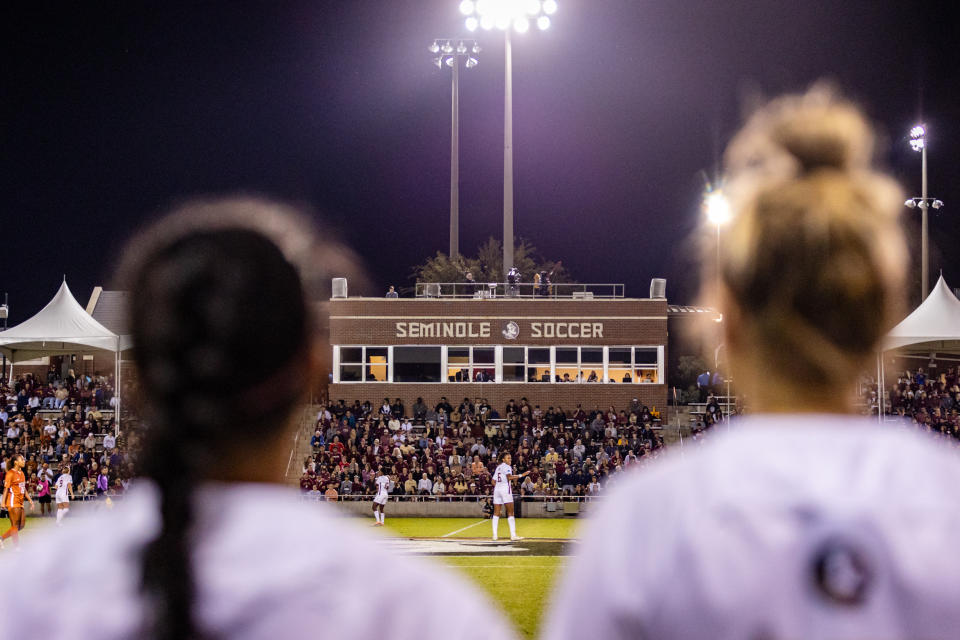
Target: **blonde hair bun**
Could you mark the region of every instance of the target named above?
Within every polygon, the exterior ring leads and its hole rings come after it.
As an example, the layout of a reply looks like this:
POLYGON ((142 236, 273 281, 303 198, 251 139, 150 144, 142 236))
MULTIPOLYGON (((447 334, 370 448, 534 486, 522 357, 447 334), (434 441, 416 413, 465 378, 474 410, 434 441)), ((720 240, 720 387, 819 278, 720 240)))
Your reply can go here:
POLYGON ((786 96, 776 99, 752 116, 746 125, 728 147, 725 160, 730 173, 759 170, 788 178, 823 169, 846 171, 862 170, 870 167, 874 144, 874 137, 868 122, 855 106, 838 98, 832 89, 821 84, 805 94, 786 96))

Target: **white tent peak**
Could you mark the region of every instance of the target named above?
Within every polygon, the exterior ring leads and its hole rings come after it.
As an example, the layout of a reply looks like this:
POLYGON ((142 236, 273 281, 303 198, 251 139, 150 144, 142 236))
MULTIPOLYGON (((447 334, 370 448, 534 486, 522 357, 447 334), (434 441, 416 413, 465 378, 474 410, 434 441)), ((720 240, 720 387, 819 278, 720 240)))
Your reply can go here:
POLYGON ((90 316, 76 300, 64 280, 56 294, 45 307, 29 319, 7 330, 0 333, 0 351, 16 362, 42 356, 99 351, 117 352, 120 346, 119 337, 90 316))
POLYGON ((955 347, 960 340, 960 300, 954 295, 941 274, 936 284, 923 302, 910 314, 889 332, 884 342, 883 349, 888 350, 917 345, 920 352, 955 347))

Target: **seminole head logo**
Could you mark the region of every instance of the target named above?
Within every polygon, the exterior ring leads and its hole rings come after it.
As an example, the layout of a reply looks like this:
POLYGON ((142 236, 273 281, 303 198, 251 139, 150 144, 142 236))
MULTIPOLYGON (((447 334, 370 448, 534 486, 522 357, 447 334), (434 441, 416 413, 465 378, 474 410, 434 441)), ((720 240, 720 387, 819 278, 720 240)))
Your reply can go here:
POLYGON ((513 321, 508 321, 510 322, 505 323, 502 333, 505 339, 510 340, 515 340, 519 335, 520 329, 517 323, 513 321))

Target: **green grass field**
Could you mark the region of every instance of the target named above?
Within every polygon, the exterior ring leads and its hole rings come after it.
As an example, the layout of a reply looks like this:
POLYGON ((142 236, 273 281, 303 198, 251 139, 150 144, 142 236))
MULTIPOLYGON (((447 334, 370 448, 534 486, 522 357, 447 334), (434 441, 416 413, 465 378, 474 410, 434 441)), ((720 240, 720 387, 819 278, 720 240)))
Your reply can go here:
MULTIPOLYGON (((450 555, 436 556, 429 559, 457 569, 485 590, 500 607, 525 638, 536 637, 549 596, 565 560, 562 555, 512 555, 490 553, 492 554, 450 555)), ((392 518, 388 516, 382 534, 408 538, 491 538, 491 520, 458 518, 392 518)), ((577 521, 565 519, 530 519, 518 518, 517 523, 517 534, 528 540, 569 540, 575 536, 577 521)), ((498 535, 501 539, 510 538, 506 518, 500 519, 498 535)))

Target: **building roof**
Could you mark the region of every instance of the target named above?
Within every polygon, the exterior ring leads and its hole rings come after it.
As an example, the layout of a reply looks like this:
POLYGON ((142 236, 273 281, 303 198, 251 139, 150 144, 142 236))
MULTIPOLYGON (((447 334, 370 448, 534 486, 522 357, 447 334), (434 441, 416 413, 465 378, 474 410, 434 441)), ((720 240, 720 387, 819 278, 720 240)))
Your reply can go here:
POLYGON ((87 305, 86 310, 94 319, 114 333, 120 335, 129 335, 126 311, 129 292, 104 290, 102 287, 96 286, 93 291, 87 305))

